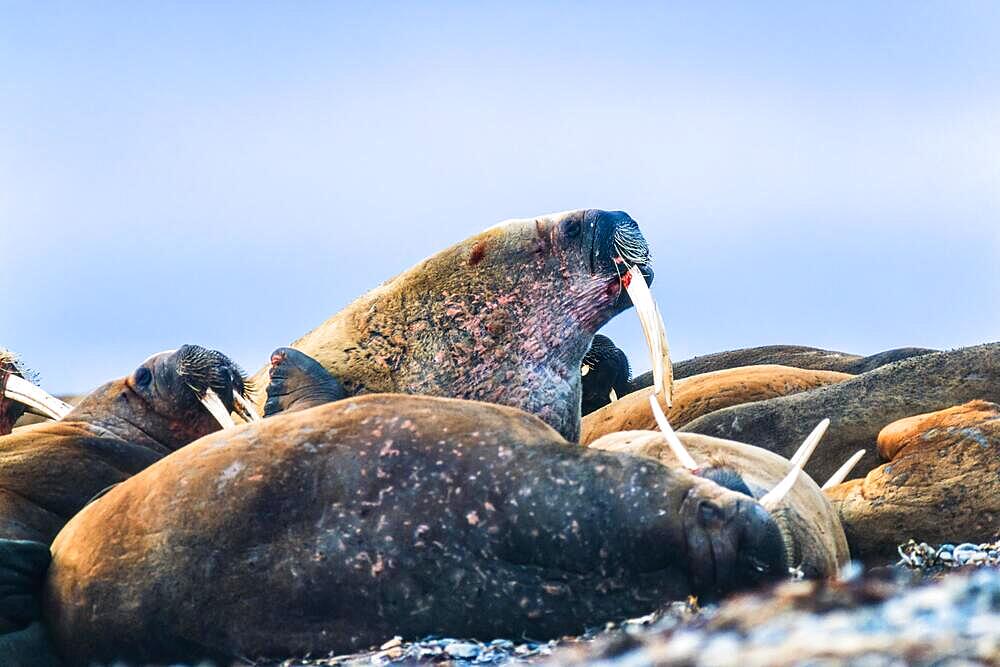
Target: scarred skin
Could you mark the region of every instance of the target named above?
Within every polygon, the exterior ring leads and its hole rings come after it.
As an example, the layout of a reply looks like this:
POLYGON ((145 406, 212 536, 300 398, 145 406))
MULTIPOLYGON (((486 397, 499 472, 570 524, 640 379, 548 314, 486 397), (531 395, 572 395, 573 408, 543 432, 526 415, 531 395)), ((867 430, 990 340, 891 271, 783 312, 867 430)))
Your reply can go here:
MULTIPOLYGON (((619 278, 627 270, 611 240, 618 227, 639 228, 624 212, 582 210, 502 223, 442 251, 366 294, 291 345, 314 358, 343 383, 349 395, 390 392, 461 398, 513 406, 538 416, 572 442, 579 434, 581 391, 580 363, 599 327, 631 305, 619 278)), ((259 386, 266 385, 266 368, 254 377, 259 386)), ((647 283, 653 273, 646 267, 647 283)))
POLYGON ((537 418, 503 406, 420 396, 368 395, 282 415, 200 439, 120 485, 79 513, 56 538, 45 595, 47 623, 61 652, 74 664, 111 661, 164 662, 342 653, 377 644, 397 634, 409 639, 434 634, 470 637, 556 637, 610 620, 648 612, 667 601, 695 594, 706 599, 785 576, 786 564, 780 530, 757 503, 710 482, 646 459, 589 451, 568 443, 537 418))
MULTIPOLYGON (((87 396, 63 420, 32 425, 0 438, 0 538, 32 540, 48 544, 63 525, 99 492, 134 475, 172 451, 220 428, 176 372, 178 359, 195 346, 187 346, 176 352, 152 356, 128 376, 105 384, 87 396)), ((224 393, 228 389, 220 385, 217 390, 224 393)))

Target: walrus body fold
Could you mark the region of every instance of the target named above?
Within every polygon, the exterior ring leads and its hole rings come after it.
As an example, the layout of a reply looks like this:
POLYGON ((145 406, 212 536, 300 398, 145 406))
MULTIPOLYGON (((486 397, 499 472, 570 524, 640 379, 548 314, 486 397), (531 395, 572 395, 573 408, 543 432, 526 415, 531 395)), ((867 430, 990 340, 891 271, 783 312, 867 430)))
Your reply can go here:
POLYGON ((589 451, 570 444, 535 417, 503 406, 419 396, 368 395, 283 415, 204 438, 170 455, 83 509, 56 538, 46 592, 46 616, 61 652, 75 664, 106 660, 163 661, 316 654, 361 649, 392 636, 553 637, 604 621, 650 611, 665 601, 695 594, 708 597, 786 575, 784 545, 776 525, 757 503, 710 482, 642 458, 589 451))
POLYGON ((855 479, 827 490, 827 494, 840 516, 852 548, 857 557, 872 561, 896 559, 896 546, 911 538, 933 544, 970 542, 978 543, 1000 535, 1000 405, 977 400, 943 410, 902 419, 886 426, 878 436, 879 453, 889 462, 872 469, 863 479, 855 479))
POLYGON ((1000 402, 1000 343, 989 343, 947 352, 924 354, 883 366, 839 383, 788 396, 734 406, 712 412, 685 425, 682 430, 735 440, 759 446, 787 457, 791 455, 813 425, 823 418, 829 418, 832 423, 824 442, 805 470, 816 480, 827 480, 849 456, 861 448, 868 452, 853 473, 854 477, 864 476, 877 465, 876 436, 885 425, 905 417, 946 408, 975 399, 1000 402))
MULTIPOLYGON (((342 383, 350 395, 393 392, 469 399, 516 407, 538 416, 572 442, 578 438, 581 396, 580 364, 598 328, 632 304, 622 288, 622 275, 635 264, 650 282, 649 251, 636 223, 624 212, 581 210, 502 223, 436 254, 364 295, 290 346, 316 359, 342 383)), ((254 377, 262 387, 266 382, 266 369, 254 377)))
MULTIPOLYGON (((697 418, 726 407, 788 395, 847 380, 851 375, 831 371, 809 370, 777 365, 760 365, 733 368, 686 377, 674 383, 672 404, 668 409, 660 396, 659 401, 674 428, 680 428, 697 418)), ((582 419, 580 443, 587 445, 610 433, 639 430, 651 430, 657 428, 649 401, 653 388, 647 387, 634 392, 587 415, 582 419)))

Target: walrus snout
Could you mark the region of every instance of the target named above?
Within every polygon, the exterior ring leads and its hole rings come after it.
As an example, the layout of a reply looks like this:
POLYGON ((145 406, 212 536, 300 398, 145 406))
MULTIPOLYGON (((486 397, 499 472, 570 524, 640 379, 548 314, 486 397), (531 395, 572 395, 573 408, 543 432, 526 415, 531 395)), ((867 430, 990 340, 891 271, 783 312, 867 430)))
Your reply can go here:
POLYGON ((264 408, 264 417, 283 412, 290 412, 306 409, 345 398, 346 392, 342 384, 312 357, 290 347, 281 347, 271 354, 271 365, 269 369, 269 383, 266 390, 267 396, 264 408))
POLYGON ((725 489, 704 479, 689 491, 681 507, 688 548, 688 565, 691 571, 695 592, 707 601, 734 591, 754 588, 765 583, 779 580, 787 576, 788 570, 784 539, 778 525, 768 512, 754 500, 740 493, 725 489))
POLYGON ((633 266, 638 266, 648 285, 652 283, 653 275, 649 245, 643 236, 636 221, 623 211, 608 211, 592 209, 585 212, 584 220, 592 229, 593 244, 591 258, 591 270, 596 273, 607 273, 621 276, 633 266))

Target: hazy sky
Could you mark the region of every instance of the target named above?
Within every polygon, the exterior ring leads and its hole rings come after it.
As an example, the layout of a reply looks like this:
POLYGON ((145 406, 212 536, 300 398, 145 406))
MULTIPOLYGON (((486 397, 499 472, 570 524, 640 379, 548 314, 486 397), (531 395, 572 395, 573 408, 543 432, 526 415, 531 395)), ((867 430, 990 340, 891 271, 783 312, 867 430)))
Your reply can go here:
MULTIPOLYGON (((584 207, 624 209, 639 221, 655 253, 657 279, 653 287, 666 320, 675 359, 742 346, 792 342, 865 353, 906 345, 947 348, 1000 339, 1000 3, 650 3, 500 3, 70 3, 0 2, 0 250, 3 254, 0 344, 17 350, 52 392, 80 392, 128 372, 150 353, 189 342, 217 347, 254 372, 272 349, 303 334, 364 291, 417 261, 502 219, 584 207)), ((642 371, 649 367, 636 318, 630 311, 606 328, 642 371)))

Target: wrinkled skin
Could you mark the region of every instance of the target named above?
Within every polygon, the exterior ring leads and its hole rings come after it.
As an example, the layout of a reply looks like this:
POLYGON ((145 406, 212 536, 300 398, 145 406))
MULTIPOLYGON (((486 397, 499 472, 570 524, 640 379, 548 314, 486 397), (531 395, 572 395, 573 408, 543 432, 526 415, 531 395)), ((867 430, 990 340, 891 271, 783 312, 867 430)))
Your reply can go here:
POLYGON ((294 412, 203 438, 123 483, 79 513, 56 538, 45 597, 47 623, 61 652, 74 664, 117 659, 162 662, 340 653, 370 646, 398 634, 410 639, 431 634, 471 637, 556 637, 610 620, 648 612, 666 601, 696 594, 706 599, 784 577, 787 571, 780 531, 757 503, 713 483, 645 459, 589 451, 568 443, 536 417, 502 406, 421 396, 369 395, 294 412))
POLYGON ((63 420, 27 426, 0 438, 0 538, 32 540, 48 544, 64 523, 99 492, 137 473, 165 455, 202 436, 221 428, 187 385, 209 383, 232 409, 232 389, 243 387, 239 371, 223 355, 195 346, 186 346, 175 352, 158 354, 148 359, 129 376, 107 383, 87 396, 63 420))
POLYGON ((315 360, 301 352, 292 348, 283 347, 276 350, 271 354, 271 365, 268 374, 267 396, 264 415, 269 416, 283 412, 292 412, 310 408, 345 398, 346 393, 341 383, 315 360))
MULTIPOLYGON (((652 281, 648 250, 635 222, 624 212, 582 210, 502 223, 437 254, 359 298, 291 346, 315 359, 343 383, 349 395, 390 392, 470 399, 516 407, 540 417, 572 442, 579 434, 581 395, 580 365, 598 328, 631 305, 620 279, 632 263, 639 265, 648 282, 652 281), (615 240, 628 235, 630 251, 615 240)), ((254 377, 262 387, 266 382, 266 368, 254 377)))
POLYGON ((612 390, 619 398, 630 392, 630 367, 627 357, 623 351, 616 347, 610 339, 598 333, 584 359, 584 366, 587 370, 582 381, 582 400, 581 411, 584 416, 612 402, 611 394, 612 390))
POLYGON ((863 477, 880 463, 875 445, 878 432, 889 423, 905 417, 946 408, 975 399, 1000 402, 1000 342, 917 356, 886 365, 842 382, 795 394, 721 409, 698 418, 684 426, 682 430, 746 442, 789 458, 815 425, 824 418, 832 419, 829 430, 805 470, 816 480, 825 481, 857 450, 864 449, 868 452, 851 474, 851 478, 863 477))

